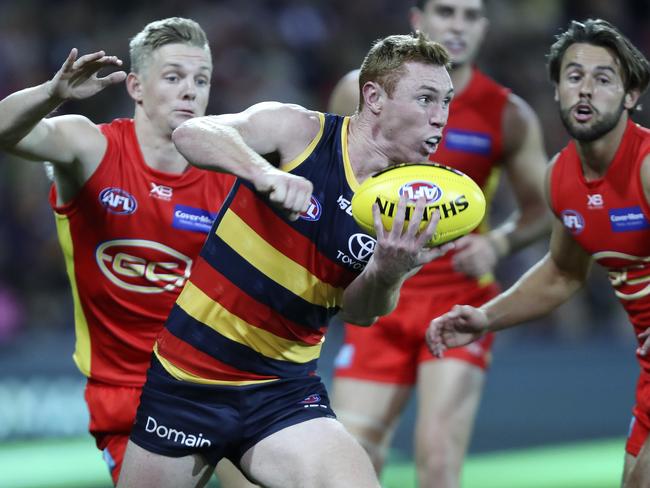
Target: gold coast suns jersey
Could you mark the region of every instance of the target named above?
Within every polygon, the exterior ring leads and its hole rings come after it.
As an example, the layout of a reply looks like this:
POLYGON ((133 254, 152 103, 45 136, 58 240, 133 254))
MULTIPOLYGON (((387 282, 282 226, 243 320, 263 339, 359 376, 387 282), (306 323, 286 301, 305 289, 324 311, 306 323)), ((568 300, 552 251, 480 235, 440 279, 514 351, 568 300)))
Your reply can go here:
MULTIPOLYGON (((571 142, 560 154, 551 171, 550 192, 552 210, 578 244, 593 256, 594 260, 608 270, 610 282, 618 299, 625 309, 638 334, 650 326, 650 210, 643 191, 640 175, 641 162, 650 152, 650 130, 639 126, 630 121, 612 162, 604 176, 594 180, 585 180, 575 144, 571 142)), ((637 356, 645 371, 650 371, 650 360, 637 356)))
POLYGON ((374 251, 375 240, 361 231, 352 218, 350 204, 353 192, 358 186, 347 156, 347 133, 349 118, 320 113, 321 130, 304 152, 284 169, 293 174, 303 176, 313 183, 314 189, 309 209, 294 222, 288 221, 244 180, 238 180, 216 219, 193 273, 172 311, 165 328, 158 338, 155 351, 160 362, 170 374, 179 379, 197 383, 243 385, 314 374, 328 322, 339 310, 344 289, 363 269, 374 251))
POLYGON ((83 374, 100 382, 129 386, 141 386, 144 382, 155 338, 162 328, 171 308, 193 269, 197 257, 212 223, 234 180, 232 176, 190 168, 180 175, 157 171, 147 166, 141 154, 132 119, 120 119, 100 127, 108 142, 106 152, 99 166, 74 199, 63 206, 56 206, 56 190, 53 185, 50 195, 50 203, 54 209, 59 239, 63 252, 73 295, 76 338, 74 360, 83 374))

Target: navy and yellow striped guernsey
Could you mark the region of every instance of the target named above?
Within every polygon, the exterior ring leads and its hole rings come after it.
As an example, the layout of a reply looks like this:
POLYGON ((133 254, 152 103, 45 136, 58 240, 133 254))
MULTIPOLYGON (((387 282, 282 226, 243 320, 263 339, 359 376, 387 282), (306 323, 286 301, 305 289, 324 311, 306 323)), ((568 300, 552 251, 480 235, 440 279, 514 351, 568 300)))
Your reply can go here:
POLYGON ((359 274, 373 253, 375 241, 360 230, 351 216, 350 199, 358 184, 353 174, 347 154, 347 134, 349 118, 320 113, 321 131, 301 155, 283 169, 308 179, 315 185, 310 207, 296 222, 289 222, 261 196, 256 193, 249 182, 238 179, 217 217, 188 283, 179 297, 153 350, 164 368, 177 379, 202 384, 247 385, 314 374, 328 322, 339 310, 344 289, 359 274))

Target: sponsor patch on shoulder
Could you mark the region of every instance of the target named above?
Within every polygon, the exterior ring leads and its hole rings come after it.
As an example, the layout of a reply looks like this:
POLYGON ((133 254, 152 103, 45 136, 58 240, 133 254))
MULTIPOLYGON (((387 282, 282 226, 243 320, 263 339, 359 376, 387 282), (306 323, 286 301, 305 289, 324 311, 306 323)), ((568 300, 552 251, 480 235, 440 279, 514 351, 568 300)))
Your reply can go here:
POLYGON ((622 232, 642 230, 650 228, 650 223, 639 206, 634 206, 625 208, 611 209, 609 211, 609 218, 612 231, 617 232, 622 232))
POLYGON ((174 210, 172 225, 174 228, 197 232, 208 233, 211 228, 217 214, 213 214, 206 210, 183 205, 175 205, 174 210))
POLYGON ((453 129, 448 129, 445 133, 443 139, 443 143, 446 148, 450 150, 461 151, 485 155, 490 155, 492 148, 492 138, 489 134, 478 132, 453 129))

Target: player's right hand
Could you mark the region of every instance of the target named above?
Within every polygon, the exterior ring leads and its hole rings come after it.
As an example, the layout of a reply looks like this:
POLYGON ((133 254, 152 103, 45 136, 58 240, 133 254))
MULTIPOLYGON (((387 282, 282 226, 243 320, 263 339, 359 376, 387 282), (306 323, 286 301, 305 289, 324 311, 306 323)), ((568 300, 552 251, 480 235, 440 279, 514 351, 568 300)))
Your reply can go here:
POLYGON ((432 354, 438 357, 442 357, 447 349, 466 345, 478 339, 487 332, 488 324, 488 320, 487 316, 483 310, 467 305, 455 305, 449 312, 432 320, 426 333, 426 339, 427 345, 432 354))
POLYGON ((252 182, 258 192, 266 196, 271 204, 285 212, 289 220, 293 221, 297 220, 300 214, 308 210, 311 197, 313 190, 313 186, 311 182, 303 177, 291 174, 272 167, 267 170, 261 172, 252 182))
POLYGON ((107 56, 104 51, 100 51, 78 57, 78 50, 73 48, 64 63, 49 83, 49 92, 52 97, 62 101, 74 99, 84 99, 94 95, 108 86, 124 81, 127 75, 125 71, 117 71, 100 78, 97 73, 103 68, 122 66, 122 61, 115 56, 107 56))

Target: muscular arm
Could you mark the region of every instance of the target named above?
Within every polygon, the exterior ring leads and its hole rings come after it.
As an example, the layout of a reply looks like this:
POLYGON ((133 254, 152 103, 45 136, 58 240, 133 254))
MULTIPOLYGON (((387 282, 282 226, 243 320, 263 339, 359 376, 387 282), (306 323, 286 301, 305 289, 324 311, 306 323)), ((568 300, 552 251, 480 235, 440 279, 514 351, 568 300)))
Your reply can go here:
MULTIPOLYGON (((570 298, 583 284, 586 279, 591 263, 591 256, 584 251, 566 230, 560 220, 554 220, 552 229, 549 253, 520 278, 512 287, 478 309, 468 305, 455 305, 450 312, 432 320, 426 335, 426 339, 432 353, 439 356, 448 348, 465 345, 475 340, 487 332, 501 330, 545 315, 570 298)), ((547 198, 550 202, 550 175, 553 162, 546 176, 547 198)))
POLYGON ((503 128, 505 156, 504 167, 517 202, 518 210, 502 225, 493 230, 489 235, 498 250, 500 257, 518 250, 549 233, 551 228, 551 216, 546 207, 543 194, 544 174, 548 158, 544 149, 542 133, 538 118, 528 104, 515 95, 510 95, 504 116, 503 128))
POLYGON ((481 307, 487 318, 489 331, 495 331, 546 315, 571 297, 583 284, 587 277, 591 262, 591 258, 571 237, 560 222, 556 220, 553 224, 549 253, 526 273, 508 290, 493 300, 481 307))
POLYGON ((407 230, 403 232, 404 214, 406 206, 406 198, 402 197, 398 205, 393 227, 389 230, 384 230, 377 205, 372 208, 377 241, 373 256, 364 270, 345 290, 341 312, 341 317, 344 321, 364 326, 371 325, 380 316, 388 314, 396 307, 401 286, 407 278, 418 271, 421 266, 444 253, 447 247, 429 249, 423 246, 431 239, 439 218, 437 214, 422 232, 418 231, 422 212, 425 206, 423 197, 416 205, 414 217, 409 223, 407 230))
POLYGON ((41 85, 16 92, 0 101, 0 148, 30 160, 51 162, 55 168, 55 181, 69 193, 84 183, 94 170, 99 162, 106 147, 105 139, 97 127, 85 117, 72 115, 44 118, 66 100, 88 98, 107 86, 124 80, 125 72, 114 72, 102 78, 95 76, 102 67, 121 65, 121 61, 111 56, 105 56, 102 51, 77 58, 77 50, 73 49, 61 68, 51 80, 41 85))
POLYGON ((500 259, 526 246, 549 233, 551 225, 551 218, 544 201, 543 194, 544 173, 547 159, 543 145, 539 121, 533 111, 521 98, 510 95, 504 113, 502 132, 504 139, 504 157, 502 164, 509 181, 517 202, 517 208, 505 222, 485 235, 471 234, 459 240, 453 262, 455 269, 470 276, 479 277, 492 271, 500 259))
POLYGON ((181 154, 194 165, 204 169, 230 173, 252 182, 257 191, 267 196, 270 202, 286 211, 290 219, 295 220, 300 212, 306 210, 313 188, 310 181, 275 168, 261 154, 278 153, 280 157, 280 167, 297 157, 315 137, 320 129, 320 119, 317 113, 298 106, 271 102, 265 102, 253 106, 242 113, 192 118, 173 131, 172 139, 181 154))

